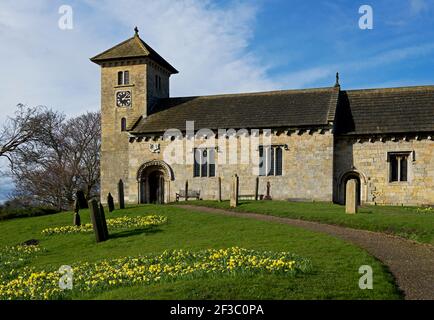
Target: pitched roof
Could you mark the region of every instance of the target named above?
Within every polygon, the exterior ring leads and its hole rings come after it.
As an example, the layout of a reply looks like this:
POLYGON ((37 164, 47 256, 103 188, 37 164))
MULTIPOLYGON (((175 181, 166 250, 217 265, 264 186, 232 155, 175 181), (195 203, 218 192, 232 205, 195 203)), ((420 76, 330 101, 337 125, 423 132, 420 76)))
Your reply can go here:
POLYGON ((337 133, 346 134, 377 134, 394 133, 417 132, 425 132, 434 131, 434 86, 423 86, 419 87, 410 87, 379 89, 356 90, 342 91, 340 95, 336 119, 337 127, 337 133))
POLYGON ((163 132, 171 128, 176 128, 182 131, 185 130, 186 121, 195 121, 195 129, 206 128, 213 129, 226 128, 224 129, 256 128, 296 127, 315 126, 328 126, 330 121, 334 118, 339 88, 320 88, 318 89, 279 91, 256 93, 223 95, 161 99, 153 109, 149 116, 141 119, 130 133, 134 134, 163 132))
POLYGON ((123 59, 147 57, 151 59, 163 67, 167 69, 170 73, 175 74, 179 72, 172 66, 154 50, 147 44, 136 34, 136 35, 129 39, 105 51, 90 59, 93 62, 98 64, 106 61, 123 59))

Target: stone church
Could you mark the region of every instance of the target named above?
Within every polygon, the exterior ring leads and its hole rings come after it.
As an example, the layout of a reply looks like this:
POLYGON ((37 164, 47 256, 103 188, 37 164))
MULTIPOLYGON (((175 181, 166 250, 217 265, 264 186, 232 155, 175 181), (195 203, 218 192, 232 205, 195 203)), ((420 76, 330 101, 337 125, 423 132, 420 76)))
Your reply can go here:
MULTIPOLYGON (((324 88, 190 97, 170 97, 169 78, 179 72, 140 38, 136 29, 135 36, 90 59, 101 67, 101 104, 102 126, 101 175, 101 199, 104 203, 109 192, 117 199, 119 181, 123 184, 126 203, 165 203, 175 201, 188 182, 188 190, 197 191, 201 199, 217 200, 220 188, 222 199, 229 199, 231 181, 234 174, 239 176, 240 195, 248 197, 255 194, 257 178, 259 182, 259 194, 264 195, 269 182, 271 198, 276 200, 344 202, 346 182, 352 179, 356 179, 358 200, 361 204, 420 205, 434 205, 434 86, 357 90, 343 90, 340 85, 338 75, 334 86, 324 88), (217 162, 216 157, 223 158, 234 152, 221 151, 228 141, 228 135, 219 135, 219 129, 248 130, 260 130, 259 137, 267 135, 267 142, 252 151, 258 153, 259 163, 217 162), (174 138, 166 139, 164 135, 167 129, 178 129, 182 135, 175 138, 188 155, 194 155, 192 162, 167 162, 164 150, 174 143, 174 138), (212 132, 218 147, 202 148, 202 141, 186 134, 188 121, 194 122, 195 130, 206 128, 212 132)), ((240 135, 236 134, 232 138, 241 140, 240 135)))

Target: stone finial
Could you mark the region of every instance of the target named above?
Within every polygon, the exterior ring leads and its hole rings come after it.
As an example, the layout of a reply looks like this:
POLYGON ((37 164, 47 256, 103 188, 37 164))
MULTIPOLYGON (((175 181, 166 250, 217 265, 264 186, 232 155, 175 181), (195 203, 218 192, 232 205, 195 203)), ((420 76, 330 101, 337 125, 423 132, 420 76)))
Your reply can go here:
POLYGON ((340 82, 339 84, 340 77, 339 76, 339 72, 337 72, 336 75, 336 82, 334 87, 340 87, 340 82))
POLYGON ((139 32, 139 30, 137 26, 134 28, 135 34, 135 36, 138 36, 139 32))

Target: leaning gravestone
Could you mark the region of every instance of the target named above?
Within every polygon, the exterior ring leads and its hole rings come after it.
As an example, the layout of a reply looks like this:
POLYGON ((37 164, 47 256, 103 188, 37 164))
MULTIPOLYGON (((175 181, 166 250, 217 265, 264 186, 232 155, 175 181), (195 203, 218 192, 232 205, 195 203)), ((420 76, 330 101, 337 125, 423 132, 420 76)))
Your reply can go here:
POLYGON ((124 185, 122 180, 120 180, 118 184, 118 196, 120 209, 125 209, 124 194, 124 185))
POLYGON ((107 205, 108 203, 109 212, 113 212, 115 209, 114 204, 114 200, 110 192, 107 197, 107 205))
POLYGON ((346 213, 349 214, 353 214, 357 213, 357 194, 356 190, 357 186, 357 183, 355 179, 350 179, 346 184, 346 213))
POLYGON ((78 190, 76 193, 76 198, 78 201, 78 202, 80 209, 84 209, 88 208, 88 205, 83 191, 82 190, 78 190))
POLYGON ((96 200, 90 200, 89 203, 90 211, 90 215, 93 227, 97 242, 101 242, 107 240, 108 236, 108 235, 105 231, 104 225, 106 225, 105 220, 103 223, 102 219, 106 220, 105 219, 105 217, 101 217, 100 209, 96 200))
POLYGON ((108 233, 107 223, 106 222, 104 208, 102 204, 100 202, 99 207, 100 213, 100 217, 102 224, 103 231, 105 239, 108 239, 109 234, 108 233))
POLYGON ((231 189, 230 207, 237 207, 238 205, 239 187, 239 178, 236 173, 232 178, 231 189))
POLYGON ((76 199, 74 203, 74 210, 73 225, 75 226, 79 226, 81 225, 81 221, 79 213, 79 210, 80 208, 78 200, 76 199))

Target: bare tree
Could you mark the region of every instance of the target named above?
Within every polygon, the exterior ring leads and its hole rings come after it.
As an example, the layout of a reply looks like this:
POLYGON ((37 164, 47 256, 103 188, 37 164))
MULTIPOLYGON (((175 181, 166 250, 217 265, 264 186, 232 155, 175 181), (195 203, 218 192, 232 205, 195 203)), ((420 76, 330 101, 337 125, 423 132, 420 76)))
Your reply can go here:
POLYGON ((99 170, 100 134, 100 114, 89 112, 81 116, 66 121, 65 115, 47 109, 41 116, 43 124, 34 139, 24 144, 13 153, 12 158, 14 165, 12 169, 18 195, 31 197, 37 202, 54 206, 60 210, 68 209, 73 202, 77 190, 83 190, 88 198, 99 192, 99 170))
POLYGON ((33 139, 39 130, 41 123, 41 119, 40 115, 42 108, 40 107, 36 107, 32 108, 24 106, 23 104, 19 104, 14 116, 15 117, 8 117, 5 123, 0 130, 0 157, 4 157, 8 159, 12 167, 14 165, 10 155, 17 150, 22 145, 27 143, 33 139))

